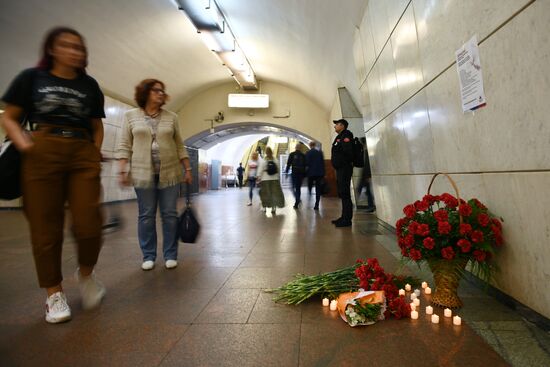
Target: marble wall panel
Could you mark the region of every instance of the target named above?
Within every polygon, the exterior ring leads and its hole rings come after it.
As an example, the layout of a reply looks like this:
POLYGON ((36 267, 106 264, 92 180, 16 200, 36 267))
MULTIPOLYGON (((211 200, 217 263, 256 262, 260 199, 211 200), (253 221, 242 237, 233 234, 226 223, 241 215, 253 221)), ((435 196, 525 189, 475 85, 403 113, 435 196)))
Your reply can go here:
POLYGON ((550 125, 547 120, 550 114, 550 39, 548 32, 550 28, 550 1, 537 1, 514 19, 485 42, 480 45, 480 52, 487 106, 479 111, 479 121, 476 131, 480 154, 484 158, 480 163, 481 171, 501 171, 550 169, 550 155, 547 150, 550 145, 550 125))
POLYGON ((454 61, 455 57, 455 51, 474 35, 478 34, 478 40, 482 39, 499 26, 530 0, 486 0, 482 1, 474 0, 412 0, 416 21, 421 59, 425 81, 428 82, 454 61))
POLYGON ((496 286, 541 314, 550 317, 550 254, 550 224, 548 220, 550 216, 550 197, 547 192, 550 185, 550 173, 546 172, 531 173, 484 174, 483 178, 486 188, 486 204, 492 212, 504 218, 503 231, 505 244, 497 258, 501 271, 498 275, 496 286))
POLYGON ((360 32, 358 28, 357 28, 354 35, 353 51, 355 70, 356 70, 357 80, 363 82, 366 77, 366 72, 367 72, 365 64, 363 48, 360 32))
POLYGON ((405 10, 411 2, 411 0, 387 0, 386 5, 388 20, 389 32, 393 31, 405 10))
POLYGON ((375 49, 370 18, 369 14, 367 11, 364 16, 360 25, 360 36, 362 44, 363 56, 366 71, 369 72, 374 64, 377 55, 375 49))
POLYGON ((399 106, 400 102, 397 84, 396 70, 392 53, 392 46, 390 41, 380 55, 377 63, 380 73, 380 79, 381 93, 383 105, 383 109, 382 113, 383 117, 387 116, 392 111, 399 106))
POLYGON ((366 121, 365 131, 371 128, 379 121, 384 117, 384 106, 382 96, 380 80, 379 65, 375 63, 375 65, 368 76, 366 81, 369 95, 370 105, 371 110, 370 115, 371 121, 366 121))
POLYGON ((426 88, 426 92, 431 131, 433 138, 433 151, 435 170, 447 172, 479 172, 481 163, 485 157, 480 155, 481 148, 478 143, 478 123, 479 115, 486 112, 481 110, 475 114, 469 113, 463 114, 460 103, 460 95, 457 71, 451 68, 426 88))
POLYGON ((374 44, 375 52, 377 56, 381 53, 385 45, 388 40, 390 35, 390 31, 387 13, 387 7, 386 0, 370 0, 367 7, 367 14, 369 15, 374 44))
POLYGON ((420 62, 417 35, 415 22, 412 5, 404 12, 391 37, 391 44, 396 73, 397 84, 400 101, 402 103, 419 90, 424 84, 422 73, 422 68, 420 62))
POLYGON ((435 172, 434 150, 434 145, 430 122, 428 115, 426 91, 422 90, 400 108, 402 119, 402 124, 406 140, 406 144, 408 152, 410 172, 416 174, 435 172))

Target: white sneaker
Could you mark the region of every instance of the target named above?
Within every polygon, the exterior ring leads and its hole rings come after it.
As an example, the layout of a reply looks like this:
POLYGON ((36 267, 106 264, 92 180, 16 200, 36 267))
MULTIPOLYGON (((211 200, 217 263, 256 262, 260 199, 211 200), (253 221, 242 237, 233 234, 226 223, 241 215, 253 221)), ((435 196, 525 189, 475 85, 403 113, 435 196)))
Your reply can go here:
POLYGON ((97 307, 101 302, 106 293, 106 289, 102 283, 96 279, 95 272, 92 272, 88 277, 81 276, 80 272, 77 268, 77 273, 76 273, 80 291, 83 309, 88 310, 97 307))
POLYGON ((251 201, 247 203, 247 206, 252 206, 252 202, 251 201))
POLYGON ((46 308, 45 319, 48 323, 59 323, 67 321, 71 319, 71 313, 69 305, 67 303, 67 298, 63 292, 56 292, 47 298, 45 308, 46 308))
POLYGON ((178 264, 176 260, 170 259, 171 260, 166 260, 165 265, 165 266, 167 269, 171 269, 176 268, 178 264))
POLYGON ((141 268, 146 271, 151 270, 153 269, 155 264, 154 261, 148 260, 143 262, 141 268))

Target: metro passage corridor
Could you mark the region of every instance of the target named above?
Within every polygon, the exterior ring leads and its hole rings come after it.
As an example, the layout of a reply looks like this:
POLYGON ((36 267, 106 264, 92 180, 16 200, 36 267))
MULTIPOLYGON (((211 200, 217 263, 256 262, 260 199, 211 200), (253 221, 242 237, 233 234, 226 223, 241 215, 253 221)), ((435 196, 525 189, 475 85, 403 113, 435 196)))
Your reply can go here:
MULTIPOLYGON (((320 212, 314 212, 304 189, 304 206, 296 211, 292 209, 290 192, 286 190, 287 207, 275 214, 261 212, 257 195, 253 207, 246 207, 247 190, 229 189, 195 196, 194 203, 203 226, 199 243, 180 245, 179 267, 167 271, 158 257, 155 269, 146 273, 140 269, 141 257, 137 242, 135 201, 119 204, 126 222, 122 230, 107 234, 97 269, 98 276, 107 286, 107 296, 99 310, 85 312, 81 309, 76 282, 72 276, 77 265, 71 239, 68 234, 64 250, 65 289, 74 314, 71 322, 52 326, 44 322, 42 306, 44 294, 37 286, 26 224, 21 211, 0 211, 1 234, 0 247, 3 263, 0 269, 0 288, 4 296, 0 305, 0 366, 11 366, 338 366, 364 365, 375 366, 502 366, 507 364, 495 348, 512 364, 518 365, 502 340, 491 346, 475 333, 471 326, 488 335, 490 322, 511 322, 518 336, 522 321, 513 313, 467 284, 461 286, 461 295, 468 299, 466 308, 459 312, 467 323, 457 328, 445 320, 439 325, 432 325, 422 316, 416 323, 409 320, 388 320, 368 327, 351 328, 315 299, 300 306, 276 305, 262 289, 281 285, 297 273, 313 274, 351 265, 357 258, 376 257, 388 271, 395 271, 399 264, 394 253, 394 236, 378 223, 374 215, 355 213, 353 228, 338 229, 329 223, 339 212, 339 200, 331 198, 323 198, 320 212)), ((529 347, 538 343, 525 337, 514 341, 514 345, 544 364, 548 356, 541 350, 529 347)))

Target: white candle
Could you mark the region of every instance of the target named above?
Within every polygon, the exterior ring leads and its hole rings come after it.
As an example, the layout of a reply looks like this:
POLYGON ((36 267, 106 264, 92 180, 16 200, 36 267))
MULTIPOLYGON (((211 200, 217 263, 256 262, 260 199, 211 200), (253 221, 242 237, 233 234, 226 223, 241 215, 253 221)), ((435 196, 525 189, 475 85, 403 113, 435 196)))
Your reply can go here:
POLYGON ((412 311, 415 311, 416 309, 416 305, 412 302, 411 301, 410 306, 412 311))
POLYGON ((431 318, 432 323, 437 324, 439 323, 439 316, 435 314, 433 314, 431 318))
POLYGON ((400 289, 399 291, 399 295, 402 296, 406 295, 405 294, 405 290, 404 289, 400 289))
POLYGON ((330 303, 330 307, 329 307, 331 311, 336 311, 337 309, 337 302, 336 300, 332 300, 330 303))
POLYGON ((426 309, 426 314, 431 315, 433 314, 433 307, 431 306, 427 306, 426 309))
POLYGON ((461 318, 458 316, 454 316, 453 319, 453 325, 455 325, 460 326, 461 324, 461 318))
POLYGON ((324 307, 329 306, 329 299, 327 298, 323 298, 322 303, 322 304, 324 307))
POLYGON ((407 291, 411 291, 411 285, 410 284, 406 284, 405 286, 405 290, 407 291))
POLYGON ((447 307, 444 311, 444 316, 447 317, 451 317, 452 315, 452 310, 448 308, 447 307))
POLYGON ((412 299, 410 300, 414 300, 417 299, 417 295, 414 293, 412 293, 410 297, 412 299))
POLYGON ((420 297, 420 293, 421 294, 420 290, 416 289, 414 292, 414 294, 418 297, 420 297))
POLYGON ((430 295, 432 291, 430 287, 426 287, 425 290, 425 294, 429 295, 429 293, 430 295))
POLYGON ((422 282, 421 285, 423 289, 427 288, 428 287, 428 283, 426 282, 422 282))
POLYGON ((419 306, 420 304, 420 300, 417 298, 413 300, 413 302, 415 306, 419 306))
POLYGON ((411 319, 418 319, 419 316, 417 311, 413 310, 412 312, 411 310, 411 319))

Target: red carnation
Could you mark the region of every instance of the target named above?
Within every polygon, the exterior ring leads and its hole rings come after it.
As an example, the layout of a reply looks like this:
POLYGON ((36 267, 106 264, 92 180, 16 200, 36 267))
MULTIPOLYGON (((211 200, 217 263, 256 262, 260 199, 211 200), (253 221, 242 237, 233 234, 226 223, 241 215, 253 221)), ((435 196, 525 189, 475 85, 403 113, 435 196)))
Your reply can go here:
POLYGON ((442 257, 446 259, 451 260, 455 257, 455 253, 452 247, 450 246, 446 247, 441 250, 442 257))
POLYGON ((428 237, 423 240, 423 244, 426 249, 431 250, 434 248, 435 244, 434 238, 428 237))
POLYGON ((466 204, 461 204, 459 207, 458 212, 459 210, 459 214, 466 217, 471 215, 472 213, 472 208, 470 205, 466 204))
POLYGON ((405 247, 409 248, 413 246, 414 244, 414 236, 411 234, 410 234, 406 236, 404 240, 405 247))
POLYGON ((396 223, 396 229, 397 235, 400 235, 402 232, 404 226, 408 223, 408 219, 404 218, 400 218, 396 223))
POLYGON ((448 193, 445 193, 441 195, 441 199, 443 200, 447 207, 454 208, 458 206, 458 201, 455 197, 448 193))
POLYGON ((448 212, 444 209, 440 209, 435 212, 434 213, 434 218, 439 222, 443 222, 448 221, 448 212))
POLYGON ((472 226, 470 224, 464 223, 462 224, 460 224, 460 226, 459 233, 464 236, 465 235, 469 234, 472 230, 472 226))
POLYGON ((416 201, 414 204, 415 207, 417 211, 427 211, 430 205, 428 201, 424 200, 420 201, 416 201))
POLYGON ((430 233, 430 229, 428 225, 426 224, 420 224, 417 229, 417 234, 424 237, 429 235, 430 233))
POLYGON ((484 210, 485 208, 486 210, 486 206, 479 201, 479 200, 475 198, 471 200, 476 204, 476 206, 479 208, 484 210))
POLYGON ((494 233, 495 239, 495 243, 497 247, 501 247, 504 242, 501 232, 496 232, 494 233))
POLYGON ((460 239, 457 243, 457 244, 461 249, 463 253, 466 253, 470 251, 472 246, 471 242, 466 239, 460 239))
POLYGON ((433 204, 436 200, 436 197, 430 194, 428 194, 423 197, 423 201, 425 201, 429 203, 429 205, 433 204))
POLYGON ((487 254, 485 251, 479 250, 474 250, 473 255, 478 262, 483 262, 486 258, 487 254))
POLYGON ((502 225, 501 221, 496 218, 492 218, 491 221, 493 224, 494 225, 496 226, 500 229, 502 229, 502 225))
POLYGON ((487 214, 483 213, 482 213, 478 215, 477 218, 478 221, 482 227, 486 227, 490 222, 490 218, 487 214))
POLYGON ((410 204, 406 206, 405 206, 403 210, 403 211, 407 218, 413 218, 416 214, 416 210, 414 206, 415 205, 410 204))
POLYGON ((413 221, 409 224, 408 229, 409 233, 412 234, 417 234, 417 230, 419 225, 419 223, 415 221, 413 221))
POLYGON ((401 296, 393 299, 389 302, 388 309, 385 314, 386 317, 389 317, 390 314, 393 314, 396 319, 398 319, 406 317, 410 317, 411 309, 410 305, 405 299, 405 297, 401 296))
POLYGON ((417 249, 414 248, 409 251, 409 256, 412 260, 417 261, 421 259, 422 257, 421 252, 417 249))
POLYGON ((451 231, 452 227, 451 227, 450 223, 445 221, 446 222, 438 222, 438 232, 441 234, 447 234, 451 231))
POLYGON ((474 243, 479 243, 483 241, 483 232, 479 230, 474 230, 471 235, 471 238, 474 243))

